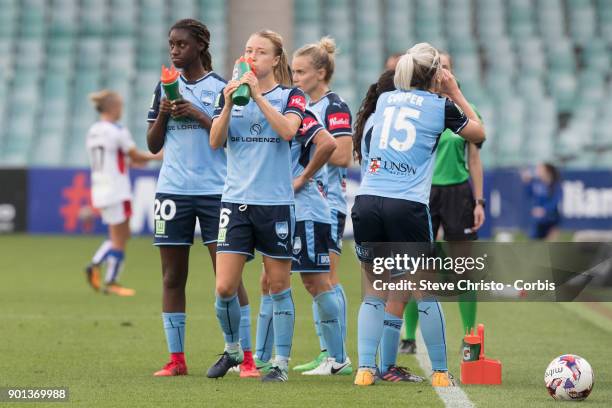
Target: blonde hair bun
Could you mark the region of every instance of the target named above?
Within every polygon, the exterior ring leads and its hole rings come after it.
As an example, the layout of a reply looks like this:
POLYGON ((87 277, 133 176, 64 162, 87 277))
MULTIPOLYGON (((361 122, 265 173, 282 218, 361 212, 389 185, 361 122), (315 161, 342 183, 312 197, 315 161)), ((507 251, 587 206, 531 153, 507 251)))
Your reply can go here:
POLYGON ((337 47, 335 41, 332 37, 328 36, 325 36, 320 39, 318 44, 320 48, 321 48, 328 54, 333 55, 336 53, 337 47))

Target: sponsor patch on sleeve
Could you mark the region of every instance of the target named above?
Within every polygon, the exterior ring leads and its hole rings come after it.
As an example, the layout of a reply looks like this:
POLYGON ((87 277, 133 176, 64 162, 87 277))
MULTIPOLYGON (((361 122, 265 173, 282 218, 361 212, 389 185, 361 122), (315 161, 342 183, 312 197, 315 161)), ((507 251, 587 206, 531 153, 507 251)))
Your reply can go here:
POLYGON ((343 128, 349 129, 351 128, 350 123, 350 115, 345 112, 339 112, 337 113, 333 113, 328 116, 328 130, 332 131, 338 129, 345 129, 343 128))
POLYGON ((304 96, 302 95, 293 95, 289 100, 288 105, 287 103, 287 108, 297 108, 301 110, 302 111, 304 111, 306 106, 306 100, 304 96))

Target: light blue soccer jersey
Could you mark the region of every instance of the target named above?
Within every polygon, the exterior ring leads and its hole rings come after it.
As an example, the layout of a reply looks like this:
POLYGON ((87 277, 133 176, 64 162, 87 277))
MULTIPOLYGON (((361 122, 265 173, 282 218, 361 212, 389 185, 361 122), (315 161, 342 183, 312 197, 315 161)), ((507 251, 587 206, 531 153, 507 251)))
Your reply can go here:
POLYGON ((378 99, 373 121, 374 123, 369 151, 369 164, 357 195, 371 195, 409 200, 428 205, 433 173, 434 155, 440 134, 447 128, 458 134, 468 122, 467 118, 457 106, 449 100, 429 92, 417 90, 409 91, 396 90, 384 93, 378 99))
MULTIPOLYGON (((327 199, 327 170, 324 164, 315 174, 295 195, 295 199, 296 221, 313 221, 323 223, 331 223, 330 210, 327 199)), ((302 174, 309 163, 316 150, 316 146, 312 142, 317 133, 324 128, 316 116, 308 110, 306 110, 303 122, 294 141, 291 146, 291 150, 293 167, 293 179, 302 174)))
POLYGON ((374 120, 374 114, 371 114, 366 120, 363 130, 363 135, 361 139, 361 157, 362 155, 360 170, 361 176, 362 181, 368 168, 369 162, 369 152, 373 126, 374 120))
MULTIPOLYGON (((227 142, 228 168, 222 201, 232 203, 258 205, 283 205, 294 204, 294 196, 292 184, 292 167, 290 142, 283 140, 273 129, 256 103, 251 99, 246 106, 233 105, 231 113, 227 142)), ((303 92, 297 88, 287 88, 279 85, 263 95, 274 108, 283 114, 291 112, 303 118, 306 101, 303 92)), ((213 119, 220 115, 225 102, 223 94, 219 94, 213 119)))
MULTIPOLYGON (((313 103, 309 104, 308 109, 312 110, 332 136, 336 138, 341 137, 352 137, 352 119, 350 110, 347 104, 335 93, 330 91, 319 100, 313 103)), ((330 208, 343 214, 347 214, 346 185, 347 169, 328 164, 327 166, 328 178, 328 199, 330 208)))
MULTIPOLYGON (((226 175, 226 155, 224 149, 211 149, 209 141, 209 131, 201 126, 199 122, 189 119, 176 120, 170 117, 167 123, 164 145, 163 162, 160 172, 157 185, 157 193, 188 195, 218 195, 222 193, 226 175)), ((179 87, 182 97, 212 118, 214 111, 214 102, 219 92, 224 88, 226 81, 215 73, 211 72, 202 78, 192 82, 188 81, 181 75, 179 79, 179 87)), ((164 95, 163 88, 159 83, 155 90, 153 101, 148 114, 148 122, 154 122, 158 116, 160 100, 164 95)))

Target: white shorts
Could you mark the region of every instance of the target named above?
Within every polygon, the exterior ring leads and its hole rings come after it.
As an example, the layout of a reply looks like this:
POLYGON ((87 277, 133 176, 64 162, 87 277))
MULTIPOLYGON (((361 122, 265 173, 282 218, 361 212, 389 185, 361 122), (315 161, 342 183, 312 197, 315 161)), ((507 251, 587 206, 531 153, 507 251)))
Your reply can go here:
POLYGON ((104 224, 113 225, 120 224, 129 219, 132 213, 131 206, 131 202, 128 200, 123 202, 111 205, 106 207, 100 208, 101 217, 104 224))

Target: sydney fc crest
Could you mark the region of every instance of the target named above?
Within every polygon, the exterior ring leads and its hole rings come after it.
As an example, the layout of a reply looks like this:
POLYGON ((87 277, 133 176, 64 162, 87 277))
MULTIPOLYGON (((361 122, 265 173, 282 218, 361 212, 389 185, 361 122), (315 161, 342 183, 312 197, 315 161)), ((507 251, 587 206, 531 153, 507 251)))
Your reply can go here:
POLYGON ((275 225, 275 231, 278 237, 283 240, 286 239, 289 233, 288 223, 289 222, 286 221, 282 222, 277 222, 275 225))
POLYGON ((201 95, 200 98, 201 102, 206 106, 208 106, 212 105, 215 101, 215 96, 214 92, 205 90, 203 90, 201 95))
POLYGON ((297 255, 301 252, 302 248, 301 238, 298 236, 294 238, 293 250, 293 254, 296 255, 297 255))

